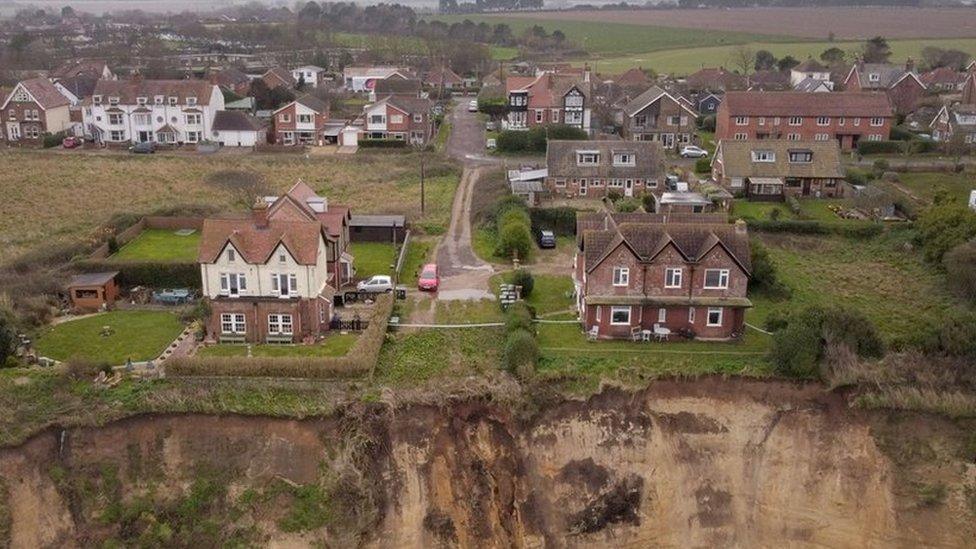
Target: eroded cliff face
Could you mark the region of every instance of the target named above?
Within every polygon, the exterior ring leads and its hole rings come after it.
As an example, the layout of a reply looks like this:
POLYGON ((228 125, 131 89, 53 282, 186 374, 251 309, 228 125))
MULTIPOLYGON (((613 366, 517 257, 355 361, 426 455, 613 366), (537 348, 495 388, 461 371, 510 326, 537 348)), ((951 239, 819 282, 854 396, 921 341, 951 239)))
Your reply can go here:
POLYGON ((225 542, 284 547, 317 545, 387 547, 669 547, 865 547, 970 546, 976 534, 976 469, 971 426, 917 416, 857 413, 841 398, 816 388, 773 383, 704 379, 693 381, 660 381, 639 392, 608 390, 585 401, 558 401, 530 415, 475 400, 447 406, 354 407, 332 417, 303 420, 199 416, 142 416, 98 428, 48 432, 17 448, 0 451, 0 528, 14 547, 85 546, 113 540, 128 544, 190 545, 225 542))

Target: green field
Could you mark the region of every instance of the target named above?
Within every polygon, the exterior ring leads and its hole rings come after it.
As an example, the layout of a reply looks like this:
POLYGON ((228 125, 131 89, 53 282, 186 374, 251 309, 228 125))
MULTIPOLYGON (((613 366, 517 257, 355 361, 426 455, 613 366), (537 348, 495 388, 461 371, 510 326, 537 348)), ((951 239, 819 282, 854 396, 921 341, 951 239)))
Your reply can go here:
POLYGON ((976 178, 970 173, 903 173, 899 174, 899 186, 906 189, 925 203, 930 203, 940 193, 945 193, 962 202, 967 202, 971 190, 976 189, 976 178))
POLYGON ((47 328, 39 337, 36 346, 40 355, 63 361, 75 358, 113 365, 122 365, 127 359, 142 361, 156 358, 182 331, 183 326, 175 314, 159 311, 113 311, 66 322, 47 328))
POLYGON ((200 237, 199 230, 187 235, 179 235, 176 231, 164 229, 146 229, 111 256, 109 260, 122 262, 129 261, 179 262, 196 262, 197 260, 200 237))

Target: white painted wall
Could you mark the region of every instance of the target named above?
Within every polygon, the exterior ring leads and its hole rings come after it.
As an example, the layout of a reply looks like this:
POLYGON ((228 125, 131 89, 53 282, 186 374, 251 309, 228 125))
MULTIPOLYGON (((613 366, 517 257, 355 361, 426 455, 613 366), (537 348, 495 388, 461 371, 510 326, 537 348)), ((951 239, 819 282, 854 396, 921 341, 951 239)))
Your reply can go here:
POLYGON ((320 237, 316 265, 299 265, 283 246, 279 246, 266 264, 249 264, 243 260, 240 253, 235 250, 235 261, 229 261, 226 249, 214 264, 201 263, 201 273, 203 285, 203 293, 210 298, 221 297, 220 283, 222 273, 245 273, 247 289, 241 292, 241 297, 274 297, 278 296, 272 290, 272 274, 295 274, 297 281, 298 298, 313 298, 320 295, 328 281, 327 247, 324 238, 320 237), (279 254, 284 254, 285 262, 279 259, 279 254))

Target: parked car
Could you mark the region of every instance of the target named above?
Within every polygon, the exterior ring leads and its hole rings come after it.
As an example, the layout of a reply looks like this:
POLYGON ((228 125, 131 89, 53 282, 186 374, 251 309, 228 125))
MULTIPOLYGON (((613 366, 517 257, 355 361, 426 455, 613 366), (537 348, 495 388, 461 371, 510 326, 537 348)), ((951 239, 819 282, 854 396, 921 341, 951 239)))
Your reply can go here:
POLYGON ((493 131, 497 129, 497 125, 495 121, 489 120, 488 122, 487 120, 485 127, 486 131, 493 131))
POLYGON ((423 268, 418 279, 418 289, 422 291, 437 291, 439 284, 438 268, 436 264, 426 264, 423 268))
POLYGON ((155 154, 155 145, 151 142, 141 142, 137 143, 129 148, 129 152, 136 154, 155 154))
POLYGON ((62 147, 66 149, 71 149, 79 147, 84 143, 80 138, 76 137, 68 136, 70 137, 65 137, 62 141, 62 147))
POLYGON ((538 243, 540 248, 556 248, 556 238, 553 231, 547 230, 543 230, 539 232, 538 243))
POLYGON ((373 293, 382 293, 392 291, 393 287, 392 278, 387 275, 375 275, 358 283, 357 288, 358 292, 373 293))
POLYGON ((702 148, 695 146, 689 145, 681 148, 679 155, 683 158, 704 158, 708 156, 708 152, 702 148))
POLYGON ((468 109, 467 107, 468 112, 477 112, 478 110, 478 104, 477 100, 471 100, 468 105, 468 109))

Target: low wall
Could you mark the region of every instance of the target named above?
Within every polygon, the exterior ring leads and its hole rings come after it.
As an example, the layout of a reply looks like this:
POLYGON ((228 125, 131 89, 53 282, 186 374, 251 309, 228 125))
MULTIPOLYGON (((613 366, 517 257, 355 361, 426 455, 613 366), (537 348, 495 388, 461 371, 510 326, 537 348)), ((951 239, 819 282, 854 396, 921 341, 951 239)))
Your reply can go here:
MULTIPOLYGON (((129 227, 115 234, 115 240, 120 247, 133 240, 146 229, 162 229, 173 230, 188 229, 201 230, 205 219, 201 217, 177 216, 145 216, 129 227)), ((89 256, 89 260, 102 260, 110 257, 109 243, 105 242, 94 250, 89 256)))

